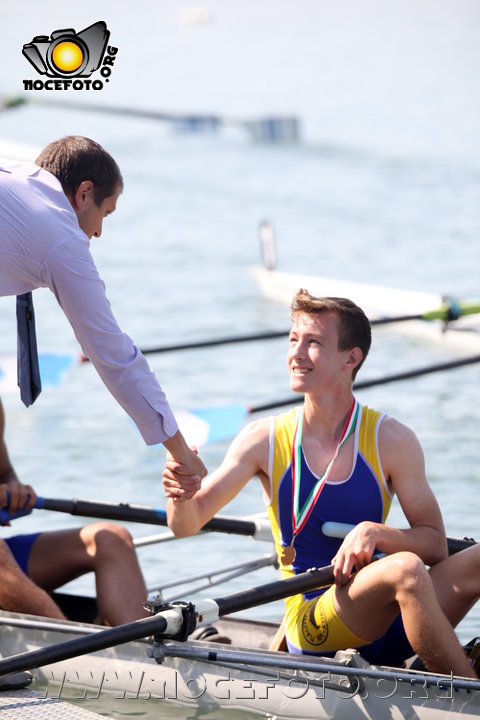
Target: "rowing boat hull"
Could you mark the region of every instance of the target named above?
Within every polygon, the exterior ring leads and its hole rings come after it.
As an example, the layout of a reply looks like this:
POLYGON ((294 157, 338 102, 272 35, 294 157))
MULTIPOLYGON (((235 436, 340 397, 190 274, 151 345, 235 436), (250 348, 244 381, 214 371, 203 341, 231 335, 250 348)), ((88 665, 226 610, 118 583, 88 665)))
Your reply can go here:
MULTIPOLYGON (((385 286, 339 280, 325 277, 276 271, 255 266, 250 270, 263 295, 268 298, 288 305, 299 288, 304 288, 316 296, 329 296, 346 297, 352 300, 362 308, 370 319, 379 319, 426 313, 441 307, 443 302, 442 296, 435 293, 403 290, 385 286)), ((479 351, 480 347, 480 320, 477 316, 472 315, 459 318, 446 329, 442 321, 403 321, 385 326, 398 332, 425 340, 439 342, 443 345, 479 351)))
MULTIPOLYGON (((219 632, 233 638, 231 645, 208 641, 168 642, 164 645, 167 655, 160 664, 150 656, 159 652, 157 647, 146 641, 137 641, 45 667, 38 671, 40 681, 48 683, 50 693, 66 699, 81 698, 89 702, 112 698, 128 701, 130 709, 136 701, 143 707, 157 708, 165 702, 211 710, 242 709, 283 718, 350 720, 387 717, 394 719, 439 720, 480 717, 480 685, 474 690, 453 686, 447 677, 442 688, 434 676, 409 674, 401 680, 394 680, 389 669, 375 669, 367 665, 355 651, 339 653, 335 663, 319 658, 305 658, 259 649, 268 645, 276 627, 272 624, 224 618, 216 623, 219 632), (371 671, 375 677, 364 676, 371 671)), ((39 648, 99 630, 95 626, 68 621, 64 622, 11 613, 0 613, 0 652, 4 657, 39 648)))

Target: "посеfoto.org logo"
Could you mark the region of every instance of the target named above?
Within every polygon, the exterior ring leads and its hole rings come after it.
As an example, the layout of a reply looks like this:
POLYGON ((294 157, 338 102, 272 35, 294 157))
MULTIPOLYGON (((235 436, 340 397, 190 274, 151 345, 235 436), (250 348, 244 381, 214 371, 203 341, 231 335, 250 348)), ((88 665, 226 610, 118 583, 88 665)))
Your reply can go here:
POLYGON ((52 89, 90 89, 99 90, 103 88, 103 80, 82 80, 89 77, 100 68, 100 74, 105 81, 109 81, 118 48, 107 45, 110 34, 104 21, 100 21, 77 33, 72 29, 61 29, 53 31, 50 36, 43 35, 35 36, 30 43, 25 44, 22 49, 22 53, 39 74, 55 79, 54 81, 24 80, 24 90, 52 89))

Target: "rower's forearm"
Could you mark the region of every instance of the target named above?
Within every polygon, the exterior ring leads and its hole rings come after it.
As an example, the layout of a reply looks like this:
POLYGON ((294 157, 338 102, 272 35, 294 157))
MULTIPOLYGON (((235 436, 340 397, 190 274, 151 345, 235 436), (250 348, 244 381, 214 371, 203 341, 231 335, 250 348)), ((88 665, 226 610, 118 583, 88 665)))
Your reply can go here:
POLYGON ((405 529, 400 529, 384 525, 379 525, 376 546, 378 550, 387 554, 403 551, 411 551, 420 557, 426 565, 433 565, 448 557, 448 550, 446 537, 444 532, 437 528, 428 526, 418 526, 405 529))
POLYGON ((195 502, 192 500, 186 500, 182 502, 177 502, 169 498, 167 505, 167 518, 168 526, 177 537, 185 537, 194 535, 199 531, 202 526, 195 508, 195 502))

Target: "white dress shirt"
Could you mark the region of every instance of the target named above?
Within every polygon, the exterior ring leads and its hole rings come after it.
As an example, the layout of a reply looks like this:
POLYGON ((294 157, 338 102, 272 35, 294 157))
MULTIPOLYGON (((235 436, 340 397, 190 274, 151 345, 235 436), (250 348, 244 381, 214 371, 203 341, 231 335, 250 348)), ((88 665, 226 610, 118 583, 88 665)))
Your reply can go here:
POLYGON ((57 178, 32 163, 23 163, 0 158, 0 296, 17 295, 42 287, 50 288, 68 319, 85 356, 90 359, 104 383, 119 403, 133 419, 146 443, 153 444, 162 442, 176 433, 178 427, 165 395, 143 355, 133 342, 118 326, 105 293, 105 285, 100 277, 89 249, 89 239, 79 226, 77 217, 57 178))

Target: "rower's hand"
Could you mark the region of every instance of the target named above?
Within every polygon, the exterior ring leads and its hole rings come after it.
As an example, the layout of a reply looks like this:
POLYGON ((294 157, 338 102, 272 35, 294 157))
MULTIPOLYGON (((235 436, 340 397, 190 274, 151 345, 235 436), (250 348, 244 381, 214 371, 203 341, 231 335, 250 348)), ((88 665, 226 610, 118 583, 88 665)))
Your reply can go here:
MULTIPOLYGON (((22 484, 16 478, 0 484, 0 507, 7 508, 9 513, 13 514, 21 510, 30 509, 34 506, 37 496, 35 492, 31 486, 22 484)), ((2 525, 11 525, 8 521, 2 525)))
POLYGON ((377 539, 376 523, 365 521, 355 526, 346 536, 336 555, 332 560, 334 567, 333 573, 336 585, 341 587, 347 584, 351 578, 353 573, 360 570, 370 563, 375 550, 377 539))
MULTIPOLYGON (((192 498, 201 487, 201 477, 198 475, 187 474, 185 465, 177 462, 170 453, 167 453, 167 461, 162 476, 162 480, 165 494, 167 498, 171 498, 174 502, 179 503, 184 502, 192 498)), ((197 453, 197 448, 192 448, 192 452, 197 453)))

